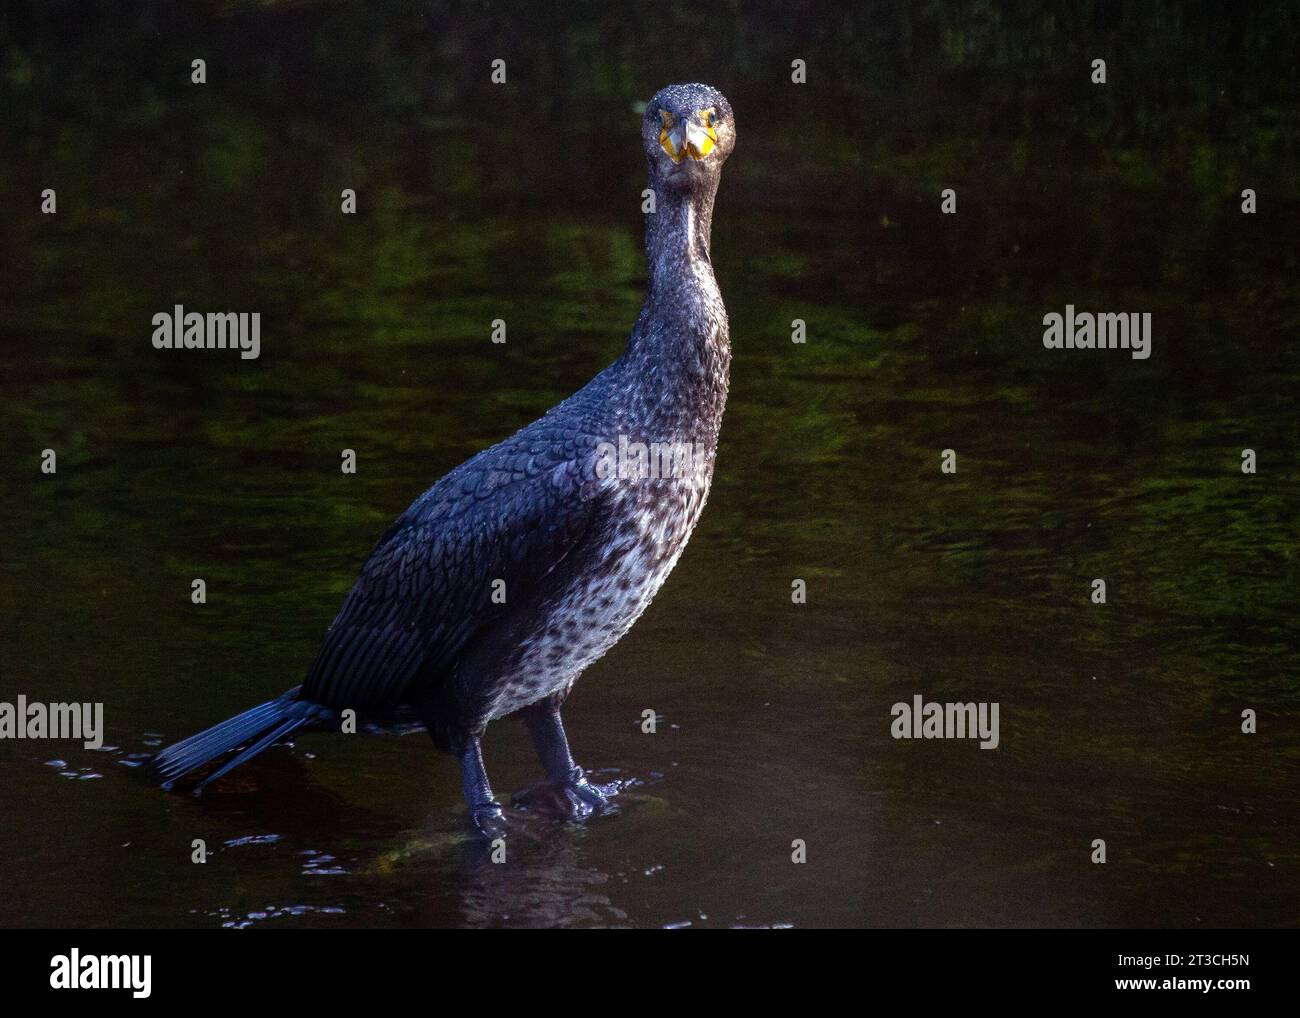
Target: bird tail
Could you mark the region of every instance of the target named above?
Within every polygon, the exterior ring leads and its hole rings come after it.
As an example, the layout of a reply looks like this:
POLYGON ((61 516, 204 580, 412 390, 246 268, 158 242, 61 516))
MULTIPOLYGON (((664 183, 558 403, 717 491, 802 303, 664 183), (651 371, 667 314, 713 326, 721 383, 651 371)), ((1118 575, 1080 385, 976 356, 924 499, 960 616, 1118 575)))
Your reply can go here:
POLYGON ((299 697, 301 687, 295 687, 276 699, 255 707, 164 749, 155 756, 152 767, 163 780, 163 788, 169 790, 185 775, 241 747, 245 747, 196 786, 198 791, 298 729, 322 720, 329 713, 327 709, 299 697))

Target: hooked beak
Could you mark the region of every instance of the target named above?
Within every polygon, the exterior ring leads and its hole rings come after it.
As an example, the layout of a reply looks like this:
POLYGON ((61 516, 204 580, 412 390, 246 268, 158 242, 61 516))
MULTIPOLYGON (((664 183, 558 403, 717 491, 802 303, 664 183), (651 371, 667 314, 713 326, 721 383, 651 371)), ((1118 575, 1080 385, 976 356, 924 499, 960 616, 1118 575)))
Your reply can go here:
POLYGON ((677 119, 666 111, 662 111, 663 126, 659 138, 661 146, 675 164, 680 164, 687 155, 696 161, 706 158, 717 142, 716 131, 710 122, 712 111, 708 110, 691 117, 677 119), (697 122, 697 117, 704 122, 697 122))

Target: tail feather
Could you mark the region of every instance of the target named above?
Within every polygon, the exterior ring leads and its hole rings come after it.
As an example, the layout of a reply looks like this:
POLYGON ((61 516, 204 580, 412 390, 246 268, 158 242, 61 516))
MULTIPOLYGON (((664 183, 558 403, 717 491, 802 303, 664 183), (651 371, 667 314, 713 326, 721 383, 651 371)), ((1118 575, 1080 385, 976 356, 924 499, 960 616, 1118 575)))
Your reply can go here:
POLYGON ((197 785, 195 791, 200 791, 210 783, 253 757, 286 735, 308 723, 309 718, 291 718, 284 721, 259 740, 237 754, 197 785))
POLYGON ((162 779, 164 789, 171 789, 177 780, 197 769, 243 746, 247 747, 201 783, 199 789, 256 755, 291 732, 321 719, 327 712, 316 704, 298 698, 300 687, 295 687, 276 699, 253 708, 162 750, 154 759, 153 766, 162 779))

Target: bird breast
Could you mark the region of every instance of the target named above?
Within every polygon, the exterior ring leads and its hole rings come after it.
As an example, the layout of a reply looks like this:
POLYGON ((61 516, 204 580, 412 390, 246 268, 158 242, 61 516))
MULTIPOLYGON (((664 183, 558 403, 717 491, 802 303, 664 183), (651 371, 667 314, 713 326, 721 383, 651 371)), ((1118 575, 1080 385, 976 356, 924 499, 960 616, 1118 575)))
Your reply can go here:
POLYGON ((611 482, 609 489, 614 500, 613 522, 603 537, 595 569, 579 570, 567 589, 554 600, 535 629, 522 643, 516 663, 498 681, 490 717, 501 717, 531 703, 568 689, 586 668, 606 653, 643 613, 675 565, 699 519, 709 491, 713 462, 710 452, 699 471, 683 477, 621 478, 611 482))

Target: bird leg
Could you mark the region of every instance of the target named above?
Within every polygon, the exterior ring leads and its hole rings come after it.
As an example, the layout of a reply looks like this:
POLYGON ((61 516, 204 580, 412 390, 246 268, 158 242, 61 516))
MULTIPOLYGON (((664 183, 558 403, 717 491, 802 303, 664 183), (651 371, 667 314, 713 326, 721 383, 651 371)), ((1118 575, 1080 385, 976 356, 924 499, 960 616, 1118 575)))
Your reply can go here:
POLYGON ((504 814, 501 806, 494 799, 482 758, 479 737, 472 737, 461 754, 460 759, 463 788, 471 819, 476 829, 485 837, 496 838, 505 832, 504 814))
POLYGON ((547 700, 524 708, 521 712, 532 736, 540 760, 548 777, 512 796, 513 804, 555 813, 574 819, 585 817, 608 806, 610 798, 618 792, 617 784, 600 785, 591 783, 580 766, 573 760, 563 726, 558 705, 547 700))

